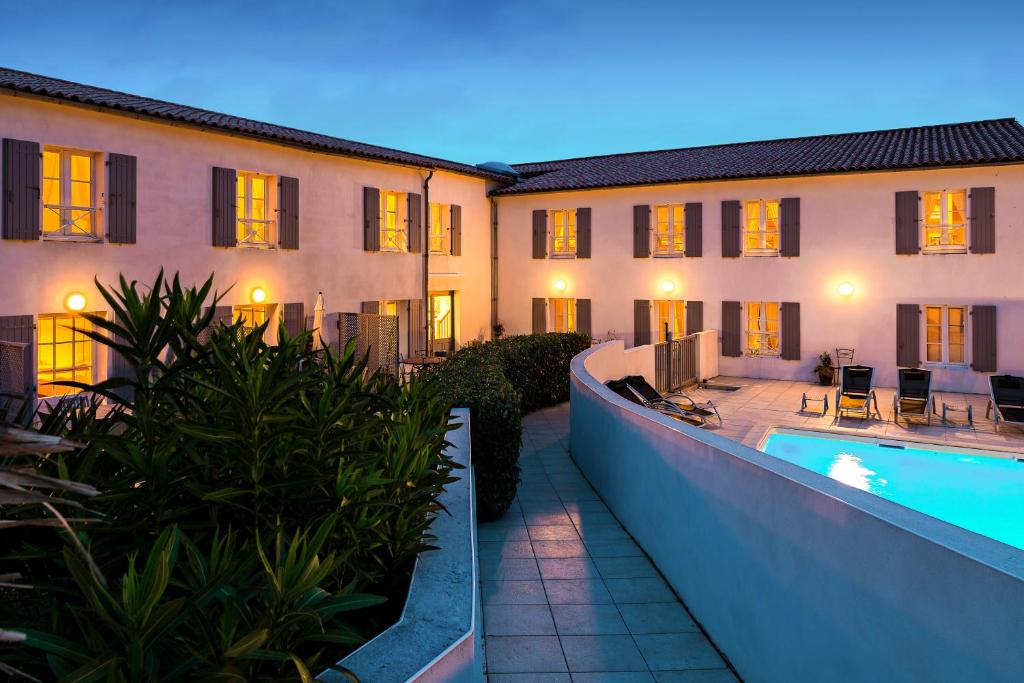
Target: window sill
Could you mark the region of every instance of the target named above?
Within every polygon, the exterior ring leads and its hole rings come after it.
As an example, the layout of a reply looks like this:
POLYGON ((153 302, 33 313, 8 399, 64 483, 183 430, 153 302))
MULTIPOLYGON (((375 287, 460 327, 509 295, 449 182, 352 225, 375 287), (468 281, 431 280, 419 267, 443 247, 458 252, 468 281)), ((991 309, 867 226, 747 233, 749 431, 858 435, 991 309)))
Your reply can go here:
POLYGON ((752 250, 743 252, 743 257, 776 257, 780 256, 780 252, 777 250, 770 250, 756 251, 752 250))
POLYGON ((655 252, 653 255, 654 258, 680 258, 685 256, 685 253, 681 251, 677 251, 673 252, 655 252))
POLYGON ((924 255, 962 254, 967 254, 968 250, 967 247, 925 247, 920 251, 924 255))
POLYGON ((74 236, 52 235, 44 235, 39 236, 42 241, 61 242, 88 243, 102 243, 103 239, 98 236, 74 236))
POLYGON ((574 259, 578 256, 574 253, 552 253, 551 256, 552 259, 574 259))
POLYGON ((951 363, 929 362, 925 362, 924 365, 926 368, 935 369, 959 371, 965 371, 972 370, 968 363, 951 363))
POLYGON ((752 353, 748 351, 743 354, 743 357, 755 359, 778 360, 782 357, 777 353, 752 353))
POLYGON ((273 250, 277 248, 275 244, 269 243, 247 243, 239 242, 235 244, 239 248, 247 249, 264 250, 273 250))
POLYGON ((402 254, 411 253, 406 250, 394 248, 382 248, 378 251, 381 253, 402 254))

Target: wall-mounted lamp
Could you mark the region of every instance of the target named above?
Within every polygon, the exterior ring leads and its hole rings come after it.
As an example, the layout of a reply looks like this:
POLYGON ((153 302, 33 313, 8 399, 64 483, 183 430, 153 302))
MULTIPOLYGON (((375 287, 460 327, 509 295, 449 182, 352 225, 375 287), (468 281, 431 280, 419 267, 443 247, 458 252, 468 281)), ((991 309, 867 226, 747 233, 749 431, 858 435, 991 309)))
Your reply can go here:
POLYGON ((674 289, 674 283, 670 280, 665 280, 661 285, 662 291, 666 293, 671 293, 674 289))
POLYGON ((260 287, 256 287, 250 291, 250 299, 252 303, 257 304, 261 304, 265 302, 266 298, 266 293, 264 289, 260 287))
POLYGON ((72 312, 79 312, 85 309, 86 303, 86 298, 81 292, 69 292, 64 299, 64 305, 67 311, 72 312))
POLYGON ((853 294, 855 289, 853 284, 849 282, 843 282, 838 285, 837 291, 840 295, 845 297, 849 297, 853 294))
POLYGON ((556 291, 560 292, 564 292, 567 287, 567 283, 562 279, 557 279, 554 283, 554 287, 556 291))

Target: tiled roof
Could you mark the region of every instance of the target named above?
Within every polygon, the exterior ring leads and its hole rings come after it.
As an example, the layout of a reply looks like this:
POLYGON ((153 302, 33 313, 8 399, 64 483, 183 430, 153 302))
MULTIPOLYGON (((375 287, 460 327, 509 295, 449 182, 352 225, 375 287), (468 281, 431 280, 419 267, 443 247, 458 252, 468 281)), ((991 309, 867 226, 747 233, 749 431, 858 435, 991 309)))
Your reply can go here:
POLYGON ((471 165, 348 140, 163 101, 0 67, 0 93, 4 90, 35 95, 211 129, 317 151, 427 168, 435 168, 495 180, 508 181, 508 176, 485 171, 471 165))
POLYGON ((515 184, 495 190, 492 194, 512 194, 668 183, 922 168, 950 166, 1024 162, 1024 127, 1013 118, 856 133, 840 134, 656 151, 619 154, 513 165, 523 176, 515 184))

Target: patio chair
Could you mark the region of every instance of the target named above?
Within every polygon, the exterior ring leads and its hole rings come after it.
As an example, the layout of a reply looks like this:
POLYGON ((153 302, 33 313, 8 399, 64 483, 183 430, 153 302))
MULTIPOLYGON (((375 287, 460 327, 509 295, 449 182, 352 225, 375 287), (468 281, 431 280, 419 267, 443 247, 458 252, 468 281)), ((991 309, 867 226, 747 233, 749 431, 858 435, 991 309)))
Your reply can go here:
POLYGON ((836 412, 834 422, 844 415, 842 414, 857 413, 864 419, 870 419, 873 403, 877 416, 882 417, 877 407, 877 400, 873 387, 873 368, 860 365, 849 365, 842 368, 841 384, 837 390, 835 406, 836 412))
POLYGON ((699 404, 684 392, 670 392, 662 395, 641 376, 628 376, 623 379, 646 400, 654 402, 661 401, 668 401, 681 408, 684 412, 697 414, 705 418, 715 417, 721 426, 722 421, 719 413, 711 400, 699 404))
POLYGON ((704 417, 698 414, 686 411, 670 401, 665 399, 641 377, 633 376, 617 380, 610 380, 606 382, 607 386, 620 396, 641 406, 698 427, 704 427, 707 423, 704 417))
POLYGON ((836 370, 833 374, 833 386, 838 386, 839 379, 841 375, 842 368, 848 366, 852 366, 854 362, 855 349, 851 348, 835 348, 835 366, 836 370))
POLYGON ((930 425, 932 415, 936 412, 931 389, 931 371, 917 368, 900 368, 898 372, 898 386, 893 398, 893 421, 897 422, 901 414, 907 421, 910 417, 925 418, 930 425))
POLYGON ((986 418, 994 412, 995 429, 998 431, 1001 423, 1024 427, 1024 378, 1010 375, 989 376, 990 386, 990 398, 986 410, 986 418))

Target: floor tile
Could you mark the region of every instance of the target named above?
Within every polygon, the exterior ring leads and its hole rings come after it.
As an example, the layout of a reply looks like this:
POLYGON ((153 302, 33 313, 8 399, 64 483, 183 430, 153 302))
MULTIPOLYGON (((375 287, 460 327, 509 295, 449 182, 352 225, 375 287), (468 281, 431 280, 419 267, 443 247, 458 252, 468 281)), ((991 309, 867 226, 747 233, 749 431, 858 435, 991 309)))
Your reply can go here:
POLYGON ((528 530, 525 524, 518 526, 483 524, 478 526, 478 542, 493 541, 522 541, 529 540, 528 530))
POLYGON ((623 604, 617 605, 620 613, 631 633, 636 634, 699 632, 699 629, 683 606, 678 602, 666 603, 630 604, 623 604))
POLYGON ((637 544, 630 540, 621 540, 617 541, 595 541, 591 542, 585 541, 587 549, 592 557, 642 557, 643 553, 637 544))
POLYGON ((516 673, 563 672, 567 670, 566 664, 558 638, 554 636, 495 636, 487 639, 486 654, 487 672, 492 673, 516 673))
POLYGON ((590 558, 582 557, 572 557, 570 558, 542 558, 537 561, 542 579, 548 579, 601 578, 598 569, 590 558))
POLYGON ((604 635, 625 634, 629 632, 616 606, 611 604, 590 604, 584 605, 565 604, 551 606, 551 612, 553 616, 556 629, 559 635, 604 635))
POLYGON ((653 578, 614 578, 605 579, 606 586, 616 603, 641 603, 670 602, 676 600, 675 595, 663 579, 657 577, 653 578))
POLYGON ((519 580, 486 580, 481 582, 482 603, 487 604, 548 604, 542 581, 519 580))
POLYGON ((579 536, 574 525, 549 525, 547 526, 532 526, 528 527, 529 533, 531 540, 579 540, 579 536))
POLYGON ((642 578, 657 577, 658 573, 652 563, 645 557, 635 556, 631 557, 607 557, 593 558, 594 562, 602 576, 607 579, 626 578, 642 578))
POLYGON ((531 558, 534 556, 532 547, 530 541, 478 541, 478 548, 479 557, 484 558, 502 557, 521 558, 531 558))
POLYGON ((570 672, 590 672, 641 671, 648 668, 631 636, 623 635, 597 635, 595 636, 561 636, 560 640, 570 672))
POLYGON ((704 669, 700 670, 678 671, 653 672, 654 679, 659 683, 740 683, 737 678, 729 669, 704 669))
POLYGON ((549 603, 553 605, 560 604, 609 604, 613 602, 601 579, 555 579, 543 581, 549 603))
POLYGON ((490 558, 480 558, 480 579, 485 580, 537 580, 541 578, 537 563, 533 558, 512 558, 492 557, 490 558))
POLYGON ((692 669, 724 668, 724 662, 702 633, 678 633, 676 634, 653 634, 633 636, 649 667, 654 671, 668 671, 692 669))
POLYGON ((493 604, 484 606, 484 619, 485 635, 490 636, 551 635, 556 635, 556 630, 551 611, 548 605, 515 605, 493 604))
POLYGON ((654 683, 655 680, 650 672, 644 671, 638 672, 603 672, 575 673, 571 674, 573 683, 654 683))
POLYGON ((588 557, 588 552, 582 541, 535 541, 533 544, 533 552, 537 558, 581 557, 588 557))
POLYGON ((487 683, 573 683, 569 673, 507 673, 505 674, 488 674, 487 679, 487 683))

